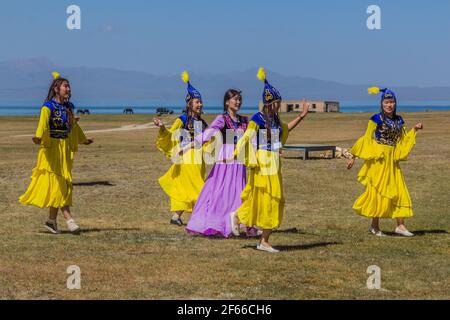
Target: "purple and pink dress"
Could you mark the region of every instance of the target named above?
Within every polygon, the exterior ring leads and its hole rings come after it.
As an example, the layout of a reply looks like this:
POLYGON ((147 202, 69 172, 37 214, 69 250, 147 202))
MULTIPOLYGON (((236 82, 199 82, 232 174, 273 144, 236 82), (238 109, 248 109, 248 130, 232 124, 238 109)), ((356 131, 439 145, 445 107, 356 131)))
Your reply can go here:
POLYGON ((236 160, 230 161, 234 156, 234 152, 238 139, 242 136, 248 125, 248 118, 243 116, 238 115, 238 121, 236 122, 226 113, 218 116, 205 131, 202 138, 204 143, 211 141, 212 137, 218 139, 222 139, 223 143, 215 156, 215 163, 203 187, 192 212, 192 216, 186 228, 188 233, 197 234, 208 236, 219 236, 228 237, 232 234, 230 217, 230 213, 234 211, 240 207, 242 203, 240 196, 246 184, 246 170, 244 165, 236 160), (233 130, 234 136, 232 138, 229 131, 227 140, 227 130, 233 130))

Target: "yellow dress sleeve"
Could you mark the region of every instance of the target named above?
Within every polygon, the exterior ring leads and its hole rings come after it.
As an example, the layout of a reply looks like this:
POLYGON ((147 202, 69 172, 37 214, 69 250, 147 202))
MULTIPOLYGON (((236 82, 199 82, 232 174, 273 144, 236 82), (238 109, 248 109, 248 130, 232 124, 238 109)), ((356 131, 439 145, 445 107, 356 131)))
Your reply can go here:
POLYGON ((77 124, 79 123, 75 123, 75 127, 77 131, 77 139, 79 144, 83 144, 87 142, 88 139, 86 137, 83 131, 79 125, 77 124))
POLYGON ((257 167, 258 163, 256 155, 256 139, 259 128, 258 124, 254 121, 250 121, 246 130, 244 134, 237 143, 234 154, 237 159, 246 166, 251 168, 252 167, 257 167))
POLYGON ((407 158, 410 152, 414 146, 416 142, 416 130, 412 129, 408 132, 407 133, 406 128, 404 125, 402 128, 402 136, 400 140, 397 144, 395 148, 394 155, 394 161, 403 161, 407 160, 407 158))
POLYGON ((50 113, 50 109, 47 107, 43 106, 41 109, 40 117, 37 129, 35 135, 36 137, 41 139, 41 146, 46 147, 50 147, 50 130, 49 125, 50 113))
POLYGON ((374 133, 377 126, 374 121, 370 120, 365 134, 359 138, 353 147, 349 151, 353 156, 361 158, 367 160, 372 160, 382 158, 383 154, 378 145, 374 137, 374 133))
POLYGON ((175 131, 183 127, 183 123, 178 117, 170 129, 168 129, 164 127, 159 129, 159 132, 156 143, 157 148, 168 158, 170 159, 172 155, 172 150, 174 146, 178 143, 177 141, 173 141, 172 136, 175 131))
POLYGON ((72 152, 77 152, 78 150, 78 146, 79 144, 83 144, 87 142, 87 139, 83 131, 76 121, 74 121, 71 133, 69 137, 71 145, 72 152))

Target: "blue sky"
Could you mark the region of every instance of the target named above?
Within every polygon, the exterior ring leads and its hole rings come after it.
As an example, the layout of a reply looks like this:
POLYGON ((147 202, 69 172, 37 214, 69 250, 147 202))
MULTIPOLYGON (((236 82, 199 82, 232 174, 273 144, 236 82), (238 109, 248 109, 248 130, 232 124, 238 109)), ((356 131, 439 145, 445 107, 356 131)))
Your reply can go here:
POLYGON ((0 61, 19 58, 45 57, 62 66, 110 67, 127 70, 137 70, 158 74, 178 74, 182 69, 211 74, 232 72, 262 66, 285 75, 303 76, 352 84, 378 84, 387 82, 393 85, 450 86, 450 0, 421 1, 415 0, 378 1, 352 0, 337 1, 331 0, 300 1, 234 0, 221 1, 203 0, 171 0, 161 1, 128 0, 90 0, 53 0, 27 1, 17 0, 0 3, 0 61), (80 5, 82 14, 82 29, 69 31, 66 27, 66 8, 71 4, 80 5), (367 8, 371 4, 380 5, 382 15, 382 30, 371 31, 366 28, 367 8))

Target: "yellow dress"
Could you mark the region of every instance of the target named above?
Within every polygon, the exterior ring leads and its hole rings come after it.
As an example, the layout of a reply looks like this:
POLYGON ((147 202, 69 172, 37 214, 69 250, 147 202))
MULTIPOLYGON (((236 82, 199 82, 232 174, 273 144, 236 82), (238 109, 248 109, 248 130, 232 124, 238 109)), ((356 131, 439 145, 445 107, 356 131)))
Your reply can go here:
POLYGON ((31 182, 27 190, 19 199, 22 204, 29 205, 33 205, 42 208, 54 207, 55 208, 61 208, 72 205, 72 193, 73 189, 72 180, 72 171, 75 152, 78 150, 78 144, 88 142, 82 130, 76 122, 73 122, 72 129, 67 139, 56 139, 50 137, 50 131, 49 122, 51 113, 48 107, 43 106, 41 110, 40 118, 37 130, 35 136, 42 139, 38 155, 37 165, 32 171, 31 182))
MULTIPOLYGON (((283 218, 285 199, 283 193, 281 159, 279 151, 270 151, 262 149, 255 150, 254 141, 259 131, 259 125, 254 121, 250 121, 247 129, 243 136, 238 142, 236 148, 237 157, 242 156, 242 160, 248 169, 249 175, 247 183, 241 195, 242 204, 237 210, 237 215, 241 223, 251 227, 256 226, 265 229, 275 229, 279 227, 283 218)), ((288 137, 289 132, 286 124, 282 124, 282 131, 281 144, 285 143, 288 137)))
POLYGON ((183 122, 178 118, 174 123, 170 129, 160 128, 159 135, 156 144, 158 149, 168 158, 175 162, 165 174, 159 178, 159 182, 163 190, 170 198, 170 211, 182 211, 191 212, 204 184, 205 178, 205 164, 203 160, 202 152, 201 148, 197 149, 193 148, 179 157, 177 155, 180 149, 179 140, 175 134, 180 129, 183 127, 183 122))
POLYGON ((355 201, 353 208, 357 213, 363 216, 373 218, 405 218, 413 216, 412 203, 400 166, 398 162, 406 160, 411 150, 415 144, 416 131, 412 128, 408 133, 403 125, 401 129, 401 135, 395 146, 378 143, 375 138, 375 131, 378 125, 370 119, 365 135, 361 137, 351 149, 350 153, 359 158, 366 159, 358 175, 358 181, 363 184, 366 188, 365 192, 355 201))

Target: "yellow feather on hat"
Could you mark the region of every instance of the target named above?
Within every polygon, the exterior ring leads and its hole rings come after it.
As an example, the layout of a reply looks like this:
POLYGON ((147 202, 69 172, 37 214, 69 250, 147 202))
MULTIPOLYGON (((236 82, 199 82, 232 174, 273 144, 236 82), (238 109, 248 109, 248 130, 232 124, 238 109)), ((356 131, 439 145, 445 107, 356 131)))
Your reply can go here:
POLYGON ((181 75, 181 79, 182 79, 184 83, 188 83, 189 81, 189 73, 187 71, 183 71, 181 75))
POLYGON ((260 67, 257 73, 257 78, 261 81, 265 81, 266 79, 266 75, 265 71, 263 67, 260 67))
POLYGON ((57 79, 60 78, 60 74, 58 72, 54 71, 55 72, 52 72, 53 79, 57 79))
POLYGON ((371 94, 378 94, 380 92, 380 88, 376 87, 369 87, 368 89, 368 93, 371 94))

